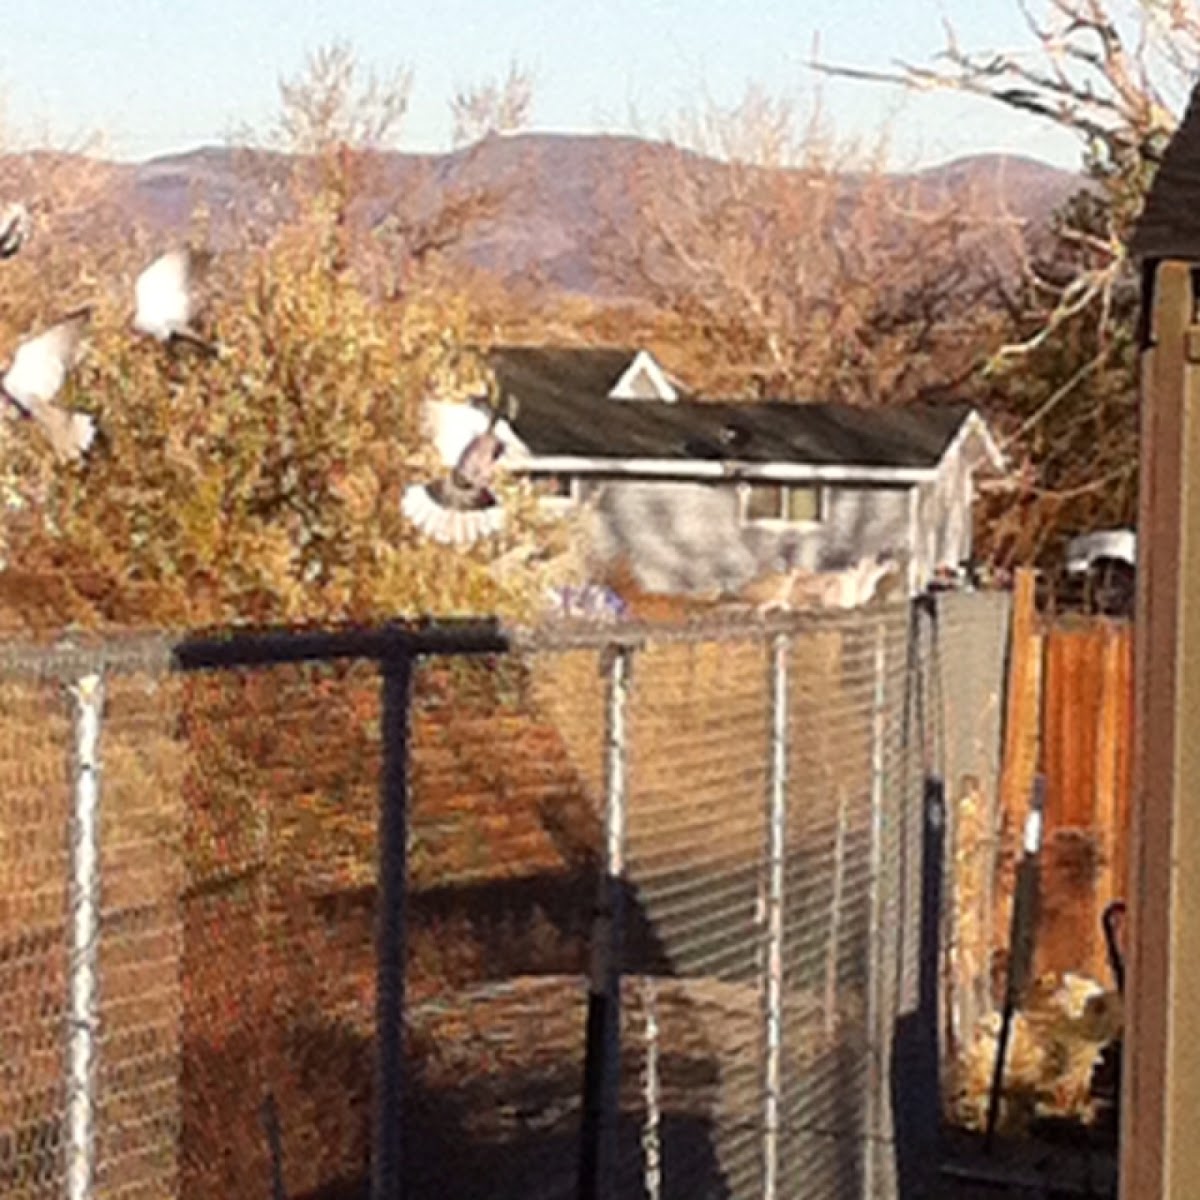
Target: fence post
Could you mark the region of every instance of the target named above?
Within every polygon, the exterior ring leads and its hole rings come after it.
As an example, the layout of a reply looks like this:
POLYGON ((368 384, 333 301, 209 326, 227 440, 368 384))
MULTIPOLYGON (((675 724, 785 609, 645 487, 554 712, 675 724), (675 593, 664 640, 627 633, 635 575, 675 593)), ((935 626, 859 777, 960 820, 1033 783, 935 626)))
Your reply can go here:
POLYGON ((877 1157, 881 1134, 881 1099, 888 1084, 883 1072, 883 1047, 888 1033, 883 1027, 883 966, 887 953, 884 935, 883 841, 886 821, 885 807, 886 795, 886 624, 881 620, 877 628, 874 661, 874 682, 871 713, 871 797, 868 954, 869 968, 866 1008, 866 1029, 868 1044, 868 1061, 862 1193, 865 1200, 876 1200, 879 1195, 877 1175, 877 1157))
POLYGON ((100 674, 88 674, 70 688, 75 701, 74 799, 70 844, 70 885, 71 935, 69 965, 67 1120, 66 1170, 68 1200, 90 1200, 94 1192, 96 1160, 95 1120, 98 1019, 98 970, 100 907, 100 764, 99 747, 103 701, 103 682, 100 674))
POLYGON ((619 1112, 621 935, 622 931, 628 759, 627 710, 633 651, 628 645, 609 649, 604 669, 607 677, 605 767, 605 863, 593 916, 580 1149, 578 1194, 581 1200, 598 1200, 609 1191, 615 1167, 615 1144, 619 1112))
POLYGON ((786 815, 788 776, 788 662, 791 646, 789 635, 779 633, 773 641, 770 674, 771 708, 770 748, 770 779, 767 833, 768 892, 766 909, 765 1016, 763 1184, 763 1200, 776 1200, 778 1188, 779 1118, 782 1084, 784 904, 786 815))
POLYGON ((659 1033, 656 985, 652 976, 643 978, 642 995, 645 1018, 645 1064, 643 1080, 646 1117, 642 1140, 644 1169, 643 1178, 646 1200, 661 1200, 662 1159, 661 1148, 661 1085, 659 1073, 659 1033))
POLYGON ((409 719, 413 664, 411 651, 404 649, 381 659, 382 685, 381 733, 383 754, 379 823, 379 866, 376 937, 376 1027, 375 1124, 372 1152, 371 1200, 401 1200, 404 1194, 403 1039, 406 941, 405 918, 407 870, 409 719))

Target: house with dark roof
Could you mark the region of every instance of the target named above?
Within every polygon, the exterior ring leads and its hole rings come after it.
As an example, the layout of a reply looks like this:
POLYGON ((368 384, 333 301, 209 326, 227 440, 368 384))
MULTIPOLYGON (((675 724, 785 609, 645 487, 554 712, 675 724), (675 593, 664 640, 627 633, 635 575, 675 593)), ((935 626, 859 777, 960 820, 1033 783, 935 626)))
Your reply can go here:
POLYGON ((498 347, 487 355, 503 396, 516 402, 512 425, 525 451, 512 461, 512 469, 531 477, 549 505, 589 504, 595 553, 600 562, 625 561, 641 587, 650 592, 692 593, 735 592, 757 576, 791 569, 836 570, 868 556, 889 552, 908 561, 910 588, 922 589, 939 566, 956 567, 970 557, 975 480, 979 473, 1002 470, 1002 455, 978 412, 958 403, 876 409, 823 402, 709 400, 695 397, 644 350, 498 347))

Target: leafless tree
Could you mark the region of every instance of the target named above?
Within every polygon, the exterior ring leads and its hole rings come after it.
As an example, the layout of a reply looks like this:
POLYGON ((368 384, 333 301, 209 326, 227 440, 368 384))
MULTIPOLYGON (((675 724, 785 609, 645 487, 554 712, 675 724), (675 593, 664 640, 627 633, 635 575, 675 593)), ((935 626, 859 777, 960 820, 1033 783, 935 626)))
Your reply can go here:
POLYGON ((493 79, 468 87, 460 87, 450 101, 451 113, 454 121, 453 140, 455 146, 471 145, 492 134, 511 134, 528 126, 534 98, 534 79, 531 70, 513 61, 503 79, 493 79))
POLYGON ((950 388, 975 366, 980 345, 976 332, 1002 258, 997 222, 975 195, 943 193, 919 176, 889 175, 885 142, 861 150, 840 146, 828 132, 819 109, 807 116, 792 98, 752 88, 735 107, 708 104, 684 114, 673 128, 667 150, 652 146, 621 186, 636 220, 615 219, 607 238, 609 267, 691 331, 693 372, 708 365, 707 387, 748 395, 772 394, 883 403, 930 395, 950 388))
POLYGON ((990 99, 1017 113, 1053 123, 1079 138, 1083 163, 1105 201, 1103 212, 1087 209, 1085 220, 1064 220, 1058 232, 1063 242, 1079 249, 1078 268, 1064 281, 1032 272, 1033 282, 1048 299, 1047 316, 1033 336, 1011 349, 1015 352, 1034 349, 1064 323, 1087 313, 1105 327, 1113 314, 1114 295, 1127 268, 1126 243, 1156 169, 1200 69, 1200 7, 1195 0, 1014 0, 1025 23, 1025 43, 1008 49, 965 47, 953 25, 945 23, 945 45, 930 65, 896 62, 892 70, 878 71, 822 62, 813 64, 823 72, 922 91, 950 90, 990 99))

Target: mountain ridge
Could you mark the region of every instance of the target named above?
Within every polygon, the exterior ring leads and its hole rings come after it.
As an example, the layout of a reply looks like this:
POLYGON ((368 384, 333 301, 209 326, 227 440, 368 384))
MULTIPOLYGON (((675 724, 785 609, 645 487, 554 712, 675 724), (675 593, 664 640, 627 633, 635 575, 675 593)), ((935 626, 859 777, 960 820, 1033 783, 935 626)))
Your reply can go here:
MULTIPOLYGON (((639 219, 620 183, 634 172, 660 172, 664 181, 681 151, 671 145, 624 134, 525 133, 490 138, 472 147, 440 154, 383 150, 378 158, 385 182, 382 213, 386 214, 388 197, 433 187, 422 203, 435 203, 437 189, 494 189, 499 198, 497 211, 471 231, 454 253, 505 280, 537 278, 550 288, 595 298, 611 297, 620 292, 599 267, 604 231, 639 219)), ((0 196, 34 187, 39 173, 86 177, 96 204, 117 227, 142 225, 152 238, 165 240, 183 233, 196 206, 203 205, 212 216, 215 241, 231 234, 246 213, 269 205, 270 180, 281 177, 289 157, 275 151, 212 143, 132 162, 38 152, 0 155, 0 196)), ((1043 226, 1069 196, 1086 185, 1084 177, 1029 156, 983 152, 888 175, 898 185, 915 184, 923 195, 984 197, 994 212, 1033 227, 1043 226)), ((684 151, 689 170, 714 183, 734 168, 722 160, 684 151)), ((853 173, 841 177, 853 186, 853 173)))

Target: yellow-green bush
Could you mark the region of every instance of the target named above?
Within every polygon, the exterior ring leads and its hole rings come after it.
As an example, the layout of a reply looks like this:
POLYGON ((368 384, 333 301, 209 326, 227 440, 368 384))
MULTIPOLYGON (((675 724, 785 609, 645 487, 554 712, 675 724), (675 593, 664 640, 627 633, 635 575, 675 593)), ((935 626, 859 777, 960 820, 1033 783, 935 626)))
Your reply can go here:
MULTIPOLYGON (((429 544, 402 519, 399 504, 404 486, 437 468, 420 435, 419 404, 432 387, 479 374, 479 364, 461 350, 470 332, 469 306, 461 295, 419 286, 390 301, 368 292, 380 251, 368 245, 343 266, 338 215, 317 203, 261 246, 234 251, 215 262, 209 282, 211 299, 203 324, 224 350, 218 359, 140 339, 130 329, 133 278, 156 250, 141 239, 95 251, 87 260, 48 249, 18 265, 0 302, 0 334, 7 344, 52 320, 67 302, 95 301, 88 353, 63 399, 96 415, 102 436, 82 467, 58 467, 31 422, 10 428, 2 446, 4 475, 22 504, 7 515, 5 556, 11 581, 29 577, 85 593, 99 620, 197 622, 363 619, 412 613, 524 612, 536 590, 534 574, 517 570, 501 581, 490 563, 538 524, 534 507, 516 484, 501 485, 514 516, 507 539, 463 553, 429 544)), ((47 609, 10 586, 0 590, 0 603, 28 618, 47 609)))

